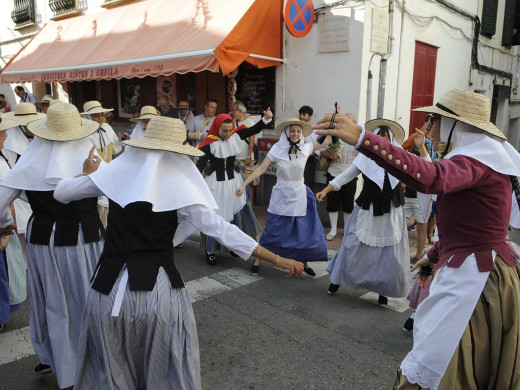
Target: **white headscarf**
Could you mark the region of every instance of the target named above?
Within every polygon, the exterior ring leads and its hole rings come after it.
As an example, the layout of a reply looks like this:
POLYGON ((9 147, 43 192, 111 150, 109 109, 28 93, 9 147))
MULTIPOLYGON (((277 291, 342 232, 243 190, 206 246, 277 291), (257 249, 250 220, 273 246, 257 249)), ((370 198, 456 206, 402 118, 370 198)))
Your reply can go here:
POLYGON ((131 136, 130 134, 130 139, 134 139, 141 138, 143 137, 145 133, 145 130, 142 119, 141 121, 140 119, 136 124, 136 125, 132 131, 131 136))
POLYGON ((43 191, 52 191, 61 179, 72 177, 82 173, 84 160, 88 157, 93 145, 91 141, 87 138, 71 141, 62 142, 46 140, 41 138, 35 137, 18 161, 2 181, 1 185, 11 188, 24 190, 43 191))
POLYGON ((20 155, 26 150, 30 142, 28 138, 24 135, 23 131, 20 126, 10 128, 6 130, 8 136, 4 143, 4 149, 6 149, 16 153, 20 155))
POLYGON ((101 170, 96 171, 89 176, 99 189, 109 198, 123 207, 133 202, 141 201, 151 203, 154 212, 159 212, 175 210, 189 205, 200 204, 214 209, 218 207, 206 183, 194 164, 188 156, 176 153, 157 150, 150 150, 132 147, 127 147, 124 153, 101 170))
MULTIPOLYGON (((291 126, 287 126, 281 134, 278 142, 270 149, 269 154, 281 160, 290 161, 289 151, 290 147, 289 128, 291 126)), ((310 153, 308 148, 303 147, 305 143, 305 139, 304 138, 302 133, 300 139, 297 144, 301 151, 296 150, 296 154, 301 153, 305 156, 308 157, 310 153)))
MULTIPOLYGON (((383 188, 385 174, 385 170, 377 164, 371 159, 360 153, 354 160, 353 163, 359 170, 371 180, 377 184, 382 190, 383 188)), ((391 175, 389 173, 388 176, 392 189, 396 187, 399 182, 400 181, 391 175)), ((402 147, 395 141, 393 133, 389 130, 390 139, 392 144, 397 147, 402 147)), ((378 128, 372 133, 378 134, 380 129, 378 128)))
MULTIPOLYGON (((448 159, 456 155, 462 155, 476 159, 493 170, 506 175, 515 176, 520 176, 520 155, 509 142, 495 138, 476 128, 463 122, 457 121, 452 135, 451 142, 453 146, 451 152, 444 157, 448 159)), ((442 117, 441 122, 440 137, 442 141, 447 142, 451 130, 456 119, 446 117, 442 117)))

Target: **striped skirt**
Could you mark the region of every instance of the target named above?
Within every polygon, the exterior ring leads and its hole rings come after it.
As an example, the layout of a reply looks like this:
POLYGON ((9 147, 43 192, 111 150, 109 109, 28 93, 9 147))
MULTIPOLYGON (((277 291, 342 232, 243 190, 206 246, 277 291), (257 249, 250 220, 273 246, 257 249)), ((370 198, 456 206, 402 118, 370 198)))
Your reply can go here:
MULTIPOLYGON (((490 274, 483 291, 471 317, 468 325, 451 360, 438 388, 440 390, 456 389, 473 390, 509 390, 520 389, 520 309, 520 264, 513 267, 506 264, 498 255, 495 261, 495 268, 490 274)), ((410 384, 399 368, 393 390, 422 390, 417 384, 410 384)))
POLYGON ((54 231, 47 246, 30 244, 32 221, 28 224, 28 243, 27 247, 28 263, 28 289, 31 308, 30 319, 30 327, 31 339, 34 349, 41 363, 50 365, 57 378, 60 389, 73 386, 75 377, 78 345, 81 323, 81 319, 90 284, 90 279, 103 249, 103 241, 85 244, 80 228, 77 246, 54 247, 54 231))
MULTIPOLYGON (((246 204, 240 211, 235 214, 233 219, 230 223, 234 224, 246 234, 256 240, 260 231, 260 227, 250 201, 251 197, 249 186, 246 186, 246 204)), ((221 252, 222 253, 228 253, 229 251, 226 247, 222 246, 217 240, 212 237, 208 236, 201 232, 200 235, 200 247, 211 253, 221 252)))
POLYGON ((111 314, 115 298, 123 272, 121 272, 109 295, 102 294, 94 290, 90 290, 84 313, 78 357, 78 369, 75 390, 146 390, 197 390, 201 389, 199 347, 195 318, 188 293, 185 288, 172 288, 168 276, 161 267, 153 291, 131 291, 127 284, 118 317, 111 314))

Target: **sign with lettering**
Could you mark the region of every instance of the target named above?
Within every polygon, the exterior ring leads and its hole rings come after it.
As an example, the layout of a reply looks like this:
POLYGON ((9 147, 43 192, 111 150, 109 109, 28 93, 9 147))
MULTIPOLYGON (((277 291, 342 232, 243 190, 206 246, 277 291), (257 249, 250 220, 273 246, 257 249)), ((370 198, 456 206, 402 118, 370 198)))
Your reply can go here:
POLYGON ((314 21, 314 6, 312 0, 288 0, 285 5, 284 14, 283 14, 286 27, 293 36, 300 38, 305 36, 311 31, 314 21))
POLYGON ((318 25, 319 29, 319 45, 318 49, 320 53, 333 52, 342 52, 349 51, 350 47, 351 21, 350 10, 349 8, 344 11, 349 14, 338 14, 336 11, 334 14, 330 11, 319 15, 319 21, 318 25))
POLYGON ((386 54, 388 51, 389 25, 389 16, 386 10, 373 8, 372 13, 371 34, 370 51, 375 53, 386 54))
MULTIPOLYGON (((255 115, 262 115, 264 110, 270 107, 274 111, 275 89, 275 68, 271 67, 259 69, 247 63, 242 63, 240 67, 239 71, 235 78, 236 82, 236 90, 235 95, 236 99, 242 101, 245 105, 248 113, 255 115)), ((266 126, 269 128, 272 126, 266 126)))

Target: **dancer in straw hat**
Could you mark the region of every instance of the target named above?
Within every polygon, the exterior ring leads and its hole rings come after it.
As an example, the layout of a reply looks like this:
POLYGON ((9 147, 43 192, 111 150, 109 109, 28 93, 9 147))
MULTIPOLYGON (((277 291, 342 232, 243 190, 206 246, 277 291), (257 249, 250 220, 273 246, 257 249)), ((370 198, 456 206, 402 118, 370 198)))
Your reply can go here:
MULTIPOLYGON (((209 166, 205 171, 205 179, 219 208, 218 213, 228 222, 233 221, 240 229, 251 237, 256 238, 259 232, 259 226, 250 201, 251 197, 249 192, 244 196, 236 197, 235 193, 239 186, 245 181, 239 167, 236 164, 236 157, 241 151, 243 140, 260 132, 273 117, 269 107, 264 113, 264 117, 254 125, 248 128, 244 125, 235 128, 235 124, 229 114, 219 114, 212 123, 207 137, 197 146, 205 155, 197 160, 197 167, 203 172, 207 162, 209 166)), ((216 265, 215 251, 219 251, 223 253, 227 252, 226 248, 221 246, 213 237, 201 234, 200 246, 206 250, 207 261, 211 265, 216 265)))
POLYGON ((122 150, 122 145, 121 140, 122 134, 117 135, 109 124, 105 121, 105 114, 113 111, 113 109, 104 109, 99 101, 89 101, 83 104, 83 112, 79 114, 88 119, 97 122, 99 125, 96 133, 89 137, 96 146, 98 153, 106 163, 112 161, 114 155, 119 154, 122 150))
MULTIPOLYGON (((310 135, 312 131, 310 124, 296 118, 292 118, 277 125, 275 131, 281 138, 271 149, 261 165, 256 169, 236 191, 236 196, 241 196, 248 184, 264 173, 272 162, 278 166, 276 172, 277 182, 273 188, 269 204, 266 225, 260 240, 260 244, 278 253, 292 257, 304 264, 304 272, 311 276, 316 276, 315 272, 307 263, 313 261, 328 261, 327 249, 322 225, 317 212, 313 191, 304 184, 304 171, 307 159, 315 151, 330 143, 330 139, 323 138, 322 143, 317 142, 311 143, 305 142, 304 138, 310 135)), ((252 274, 257 275, 259 271, 260 259, 256 259, 251 269, 252 274)))
MULTIPOLYGON (((334 130, 323 130, 319 133, 337 135, 405 183, 422 192, 438 194, 438 224, 439 240, 427 255, 438 270, 430 289, 430 294, 417 309, 414 326, 414 347, 401 364, 393 389, 520 389, 520 366, 517 362, 520 345, 520 271, 518 247, 508 241, 507 235, 512 205, 512 184, 520 174, 520 155, 506 140, 501 131, 489 121, 491 106, 488 98, 476 93, 453 87, 443 94, 435 106, 421 108, 416 110, 432 113, 441 119, 441 126, 432 133, 434 144, 442 141, 453 144, 451 152, 444 154, 444 159, 433 163, 408 153, 375 136, 369 132, 360 132, 346 117, 336 116, 334 130)), ((318 127, 328 128, 329 114, 319 122, 318 127)), ((427 279, 430 268, 424 267, 421 280, 427 279)), ((426 261, 422 259, 416 267, 426 266, 426 261)))
MULTIPOLYGON (((322 201, 329 191, 337 190, 360 174, 363 174, 363 187, 360 195, 356 200, 356 206, 346 227, 341 247, 327 267, 331 283, 328 289, 329 294, 335 294, 341 284, 356 289, 368 289, 379 294, 378 303, 384 305, 388 303, 388 297, 404 297, 408 291, 409 251, 408 237, 403 206, 404 200, 401 182, 363 155, 359 154, 350 167, 330 182, 324 190, 316 194, 317 201, 322 201)), ((365 123, 365 130, 389 141, 399 149, 404 137, 404 131, 398 123, 384 119, 375 119, 365 123)))
MULTIPOLYGON (((24 301, 27 297, 26 274, 20 243, 17 235, 6 235, 0 237, 0 331, 4 324, 8 322, 10 315, 17 311, 20 307, 20 303, 24 301)), ((7 174, 11 168, 11 164, 1 150, 7 136, 6 129, 17 126, 17 122, 13 120, 0 118, 0 182, 7 174)))
MULTIPOLYGON (((181 120, 157 116, 151 120, 144 137, 124 142, 129 147, 123 155, 103 169, 84 177, 62 180, 54 192, 56 199, 66 202, 87 196, 106 195, 110 200, 110 212, 105 246, 85 309, 79 352, 79 367, 75 389, 201 389, 199 348, 194 314, 183 280, 175 266, 172 241, 177 228, 177 219, 184 219, 203 232, 211 235, 245 259, 253 254, 290 271, 290 276, 298 276, 303 270, 299 263, 273 254, 215 213, 217 206, 206 183, 188 156, 201 156, 204 152, 185 144, 186 129, 181 120)), ((94 170, 98 162, 90 155, 85 164, 94 170)))
POLYGON ((27 227, 28 285, 31 308, 31 339, 35 351, 41 363, 35 370, 38 374, 51 369, 56 375, 60 388, 68 388, 74 384, 81 317, 89 286, 89 282, 103 246, 102 230, 96 206, 98 197, 80 199, 66 206, 53 199, 54 188, 61 178, 71 177, 82 171, 84 156, 90 152, 94 153, 93 146, 88 137, 99 127, 96 123, 80 117, 78 110, 72 105, 59 102, 50 106, 47 118, 28 123, 29 130, 35 134, 35 138, 15 165, 0 184, 0 228, 0 234, 15 228, 8 212, 12 201, 25 192, 33 211, 33 215, 27 227))
POLYGON ((136 118, 131 118, 130 121, 137 122, 130 136, 131 139, 135 139, 143 137, 147 127, 151 119, 155 117, 160 116, 160 114, 156 108, 152 106, 143 106, 140 112, 140 116, 136 118))

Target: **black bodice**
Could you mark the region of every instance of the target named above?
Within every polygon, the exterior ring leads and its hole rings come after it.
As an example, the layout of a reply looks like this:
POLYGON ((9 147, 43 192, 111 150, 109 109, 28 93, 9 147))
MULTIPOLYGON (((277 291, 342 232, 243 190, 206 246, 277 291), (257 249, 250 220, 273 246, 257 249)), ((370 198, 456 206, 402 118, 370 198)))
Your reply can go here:
POLYGON ((369 209, 371 204, 373 205, 373 216, 380 216, 390 212, 391 204, 396 208, 404 205, 404 196, 401 183, 400 182, 392 189, 387 173, 385 171, 385 177, 382 191, 376 183, 369 179, 366 175, 362 174, 364 182, 362 190, 359 196, 356 200, 356 202, 362 209, 367 210, 369 209))

